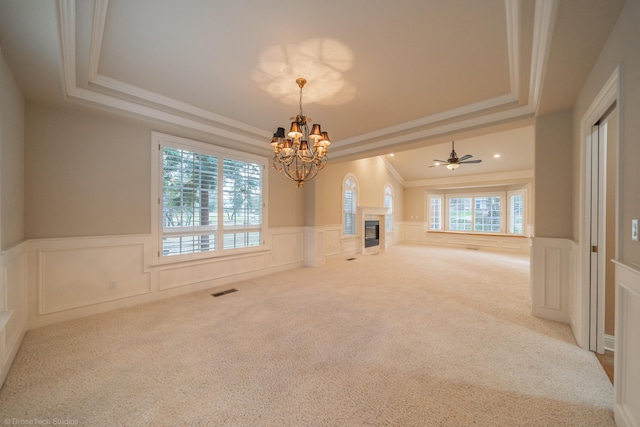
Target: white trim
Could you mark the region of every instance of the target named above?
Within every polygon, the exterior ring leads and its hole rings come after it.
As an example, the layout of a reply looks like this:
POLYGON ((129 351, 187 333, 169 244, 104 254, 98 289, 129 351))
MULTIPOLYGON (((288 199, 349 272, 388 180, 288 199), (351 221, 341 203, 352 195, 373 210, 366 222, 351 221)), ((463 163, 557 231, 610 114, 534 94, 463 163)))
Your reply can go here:
POLYGON ((519 48, 520 44, 520 0, 505 0, 507 32, 508 53, 511 93, 516 99, 520 99, 520 52, 519 48))
MULTIPOLYGON (((394 136, 389 136, 389 128, 345 140, 340 141, 340 147, 336 147, 332 152, 333 159, 377 149, 386 148, 406 143, 418 141, 438 136, 479 127, 499 122, 504 122, 533 117, 533 112, 529 106, 520 106, 482 116, 474 117, 413 132, 410 131, 416 128, 408 128, 406 123, 398 126, 406 127, 409 132, 394 136), (369 135, 381 133, 379 137, 375 138, 369 135)), ((432 123, 437 121, 431 119, 433 115, 421 120, 432 123)), ((451 115, 451 119, 462 116, 454 115, 444 112, 437 115, 451 115)), ((400 128, 397 132, 401 132, 400 128)))
POLYGON ((88 80, 89 82, 93 81, 96 76, 98 76, 100 55, 101 55, 102 42, 104 35, 105 24, 109 0, 94 0, 94 10, 90 44, 89 53, 88 80))
POLYGON ((637 403, 637 397, 640 393, 640 382, 629 374, 639 372, 640 362, 640 353, 637 341, 640 334, 640 326, 637 321, 637 308, 640 303, 640 271, 638 267, 615 261, 616 291, 616 320, 614 363, 614 418, 618 426, 637 426, 637 422, 640 418, 640 407, 637 403))
POLYGON ((383 161, 383 162, 386 168, 391 175, 403 186, 405 186, 405 182, 406 183, 404 179, 400 174, 393 166, 384 155, 378 157, 383 161))
MULTIPOLYGON (((474 186, 479 186, 478 182, 500 181, 495 185, 506 185, 504 181, 510 181, 532 179, 534 178, 534 170, 523 170, 519 171, 503 172, 496 173, 455 176, 444 178, 439 178, 409 181, 405 182, 404 187, 420 187, 424 186, 431 187, 474 183, 474 186)), ((489 185, 481 184, 482 187, 489 185)))
MULTIPOLYGON (((388 127, 364 134, 341 140, 340 143, 341 147, 345 147, 363 142, 386 137, 390 135, 418 128, 432 125, 439 122, 452 120, 464 116, 502 107, 512 105, 518 101, 512 94, 507 94, 441 112, 410 121, 388 127)), ((391 141, 395 140, 392 137, 391 141)))
POLYGON ((529 97, 528 102, 531 109, 535 112, 538 108, 550 49, 553 32, 555 26, 558 0, 536 0, 535 5, 534 25, 529 92, 529 97))
MULTIPOLYGON (((618 126, 618 151, 616 185, 616 236, 619 236, 620 211, 619 207, 620 201, 619 187, 620 177, 622 173, 620 160, 623 153, 623 135, 621 131, 623 123, 623 116, 621 98, 622 91, 623 71, 621 63, 615 69, 581 119, 579 136, 581 177, 579 184, 579 234, 578 260, 577 273, 581 280, 576 282, 576 287, 573 318, 575 323, 573 327, 576 340, 581 347, 587 349, 589 348, 590 320, 590 259, 591 255, 590 240, 590 199, 591 183, 590 170, 591 154, 587 146, 587 142, 592 130, 592 125, 596 123, 614 102, 618 102, 619 117, 618 126)), ((619 252, 620 239, 616 239, 616 257, 619 252)))
MULTIPOLYGON (((202 153, 210 154, 218 157, 218 175, 220 183, 223 172, 222 165, 223 157, 227 156, 231 159, 240 161, 253 162, 262 166, 262 190, 268 188, 268 159, 265 157, 198 141, 153 131, 151 137, 150 153, 151 161, 151 181, 150 202, 151 228, 157 235, 153 245, 154 265, 163 265, 234 255, 238 255, 264 251, 270 249, 268 219, 268 192, 262 191, 262 217, 261 225, 255 227, 260 229, 262 234, 262 245, 235 249, 223 250, 223 234, 230 227, 224 227, 221 221, 216 227, 219 238, 218 248, 209 252, 161 257, 162 245, 161 241, 164 233, 162 226, 162 207, 159 203, 162 197, 162 165, 160 149, 164 146, 184 148, 202 153)), ((221 186, 217 195, 219 209, 222 209, 222 193, 221 186)))
MULTIPOLYGON (((76 75, 77 61, 76 52, 76 0, 58 0, 64 86, 67 98, 121 112, 128 113, 192 129, 233 141, 243 142, 265 151, 269 151, 267 140, 272 136, 269 132, 173 99, 99 74, 99 62, 109 2, 105 0, 95 0, 88 64, 88 88, 78 87, 76 75), (93 88, 105 90, 111 94, 96 92, 93 88)), ((510 83, 510 93, 462 106, 453 109, 343 140, 332 151, 332 157, 338 158, 352 154, 361 154, 372 149, 410 142, 447 133, 469 129, 474 127, 532 116, 534 110, 528 105, 521 105, 519 73, 520 55, 520 0, 505 0, 505 5, 510 83), (453 120, 458 122, 442 125, 437 124, 453 120), (462 119, 472 115, 476 117, 462 119)), ((532 70, 543 69, 547 58, 545 54, 534 56, 532 70)), ((538 45, 549 46, 546 39, 538 45)), ((531 81, 541 81, 541 74, 531 81)), ((537 0, 536 9, 542 0, 537 0)), ((540 23, 537 27, 547 28, 540 23)))
POLYGON ((574 255, 572 251, 573 245, 569 239, 533 237, 531 249, 531 292, 532 312, 534 316, 566 323, 571 323, 570 308, 570 283, 572 279, 573 270, 571 266, 574 255))
POLYGON ((615 350, 615 336, 607 334, 605 334, 604 337, 604 348, 605 350, 614 352, 615 350))

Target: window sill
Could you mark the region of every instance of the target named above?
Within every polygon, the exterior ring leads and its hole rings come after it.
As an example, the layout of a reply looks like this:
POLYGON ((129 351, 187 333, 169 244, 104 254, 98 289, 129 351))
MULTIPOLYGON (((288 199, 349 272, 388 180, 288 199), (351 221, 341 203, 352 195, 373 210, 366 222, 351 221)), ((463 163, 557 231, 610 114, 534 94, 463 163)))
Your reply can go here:
POLYGON ((201 256, 197 256, 188 258, 176 258, 169 256, 160 257, 157 263, 149 267, 154 267, 173 266, 181 264, 204 264, 219 261, 230 258, 244 258, 267 252, 271 249, 264 246, 258 248, 249 250, 243 249, 237 249, 232 252, 228 252, 209 254, 201 256))
POLYGON ((504 237, 524 239, 530 237, 525 235, 520 235, 501 233, 491 233, 471 232, 449 231, 436 231, 430 230, 425 233, 434 234, 459 235, 472 236, 483 236, 504 237))

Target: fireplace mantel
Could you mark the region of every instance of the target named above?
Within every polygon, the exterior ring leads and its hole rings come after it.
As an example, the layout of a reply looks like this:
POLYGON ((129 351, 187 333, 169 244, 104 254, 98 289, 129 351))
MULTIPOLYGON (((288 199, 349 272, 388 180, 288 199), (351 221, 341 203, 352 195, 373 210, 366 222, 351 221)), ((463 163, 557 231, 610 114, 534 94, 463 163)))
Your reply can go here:
POLYGON ((358 253, 377 253, 384 252, 386 247, 386 234, 385 219, 389 208, 381 207, 357 206, 357 212, 358 216, 357 221, 358 235, 361 241, 358 247, 358 253), (370 219, 377 219, 379 222, 379 245, 365 248, 364 235, 364 225, 365 221, 370 219))

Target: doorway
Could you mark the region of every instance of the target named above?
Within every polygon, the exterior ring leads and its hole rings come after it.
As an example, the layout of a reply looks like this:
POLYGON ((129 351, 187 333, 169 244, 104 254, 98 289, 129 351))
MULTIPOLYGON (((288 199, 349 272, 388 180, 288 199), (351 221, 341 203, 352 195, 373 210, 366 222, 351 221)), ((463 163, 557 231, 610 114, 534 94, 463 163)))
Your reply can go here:
POLYGON ((589 339, 589 349, 599 354, 613 351, 613 338, 615 334, 615 269, 612 259, 616 259, 616 219, 618 139, 618 111, 615 101, 594 124, 588 142, 588 173, 591 187, 588 196, 588 210, 590 230, 589 237, 590 249, 589 270, 590 274, 589 339))

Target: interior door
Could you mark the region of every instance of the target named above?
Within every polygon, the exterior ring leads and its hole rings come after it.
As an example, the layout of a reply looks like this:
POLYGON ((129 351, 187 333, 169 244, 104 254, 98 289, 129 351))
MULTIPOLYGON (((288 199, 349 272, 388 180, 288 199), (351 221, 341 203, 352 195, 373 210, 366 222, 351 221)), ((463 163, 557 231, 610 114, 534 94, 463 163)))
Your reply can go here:
POLYGON ((602 353, 604 350, 604 343, 600 343, 598 338, 599 334, 599 325, 601 321, 599 314, 600 299, 599 298, 599 281, 603 272, 600 271, 599 252, 599 244, 601 231, 600 222, 601 208, 600 210, 601 190, 602 186, 600 185, 601 169, 600 155, 601 151, 601 132, 599 124, 593 125, 589 145, 591 173, 590 212, 590 243, 591 249, 590 262, 590 335, 589 346, 590 350, 602 353))
MULTIPOLYGON (((615 169, 615 159, 617 148, 617 136, 613 136, 613 140, 609 140, 609 121, 612 116, 617 120, 617 115, 614 104, 597 123, 593 126, 590 138, 591 175, 590 221, 591 228, 590 239, 591 250, 590 263, 590 350, 603 354, 605 347, 606 303, 607 289, 614 285, 612 276, 614 269, 609 260, 615 257, 615 223, 616 219, 615 206, 616 189, 615 174, 608 173, 608 169, 615 169)), ((611 300, 613 295, 609 292, 611 300)))

